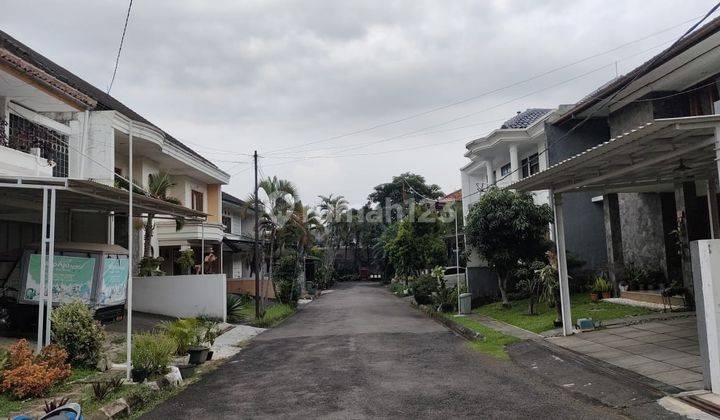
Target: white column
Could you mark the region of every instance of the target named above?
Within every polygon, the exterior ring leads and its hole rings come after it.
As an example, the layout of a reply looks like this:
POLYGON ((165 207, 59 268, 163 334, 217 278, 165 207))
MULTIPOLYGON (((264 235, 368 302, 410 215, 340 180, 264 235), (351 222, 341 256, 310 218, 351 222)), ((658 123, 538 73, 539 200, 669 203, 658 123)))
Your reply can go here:
POLYGON ((46 263, 47 254, 46 252, 47 224, 48 216, 47 212, 48 204, 48 189, 43 187, 42 218, 42 222, 41 231, 42 239, 40 243, 40 272, 38 300, 38 325, 36 351, 38 354, 42 350, 43 338, 43 328, 44 320, 43 313, 45 298, 46 263))
POLYGON ((554 222, 557 253, 557 260, 562 314, 563 330, 563 334, 567 336, 573 334, 568 277, 564 229, 564 222, 562 206, 562 194, 555 194, 551 192, 551 198, 553 202, 555 224, 554 222))
POLYGON ((47 244, 48 242, 47 283, 47 298, 46 302, 47 306, 45 314, 46 315, 45 328, 45 346, 49 345, 51 342, 51 320, 52 312, 53 292, 54 270, 54 255, 55 233, 56 196, 57 191, 54 189, 50 189, 49 228, 48 237, 47 244))
POLYGON ((133 264, 133 125, 131 120, 129 127, 128 144, 128 187, 129 191, 128 214, 128 276, 126 301, 127 313, 126 338, 126 379, 130 380, 131 376, 132 331, 132 302, 133 264))
POLYGON ((718 209, 717 196, 716 179, 712 176, 707 182, 707 201, 711 235, 710 235, 712 239, 720 239, 720 217, 718 209))
POLYGON ((720 393, 720 244, 720 240, 701 240, 691 242, 690 246, 693 265, 694 291, 701 365, 703 370, 704 385, 706 389, 711 389, 713 393, 720 393))
POLYGON ((205 256, 204 257, 205 249, 204 226, 204 221, 201 221, 201 252, 200 250, 201 256, 201 274, 205 275, 204 274, 204 270, 205 256))
POLYGON ((510 153, 511 174, 510 179, 513 181, 518 181, 520 178, 519 162, 518 145, 511 145, 509 149, 510 153))
POLYGON ((108 244, 113 245, 115 242, 114 232, 115 228, 115 213, 116 212, 112 211, 108 214, 108 219, 107 224, 108 228, 107 237, 108 244))
POLYGON ((485 163, 487 178, 487 183, 490 185, 494 185, 496 181, 494 169, 491 161, 486 161, 485 163))

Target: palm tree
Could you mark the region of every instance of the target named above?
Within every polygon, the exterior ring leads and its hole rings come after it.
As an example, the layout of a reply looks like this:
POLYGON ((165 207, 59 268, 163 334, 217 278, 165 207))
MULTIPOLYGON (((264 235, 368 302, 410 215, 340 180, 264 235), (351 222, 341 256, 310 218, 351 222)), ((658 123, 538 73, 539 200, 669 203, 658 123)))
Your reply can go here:
MULTIPOLYGON (((284 226, 291 218, 295 203, 298 198, 297 190, 292 182, 275 177, 269 177, 262 180, 258 185, 258 200, 260 204, 259 227, 264 237, 268 238, 270 243, 269 262, 269 277, 275 292, 275 286, 272 280, 272 269, 275 250, 275 245, 278 229, 284 226)), ((255 198, 252 194, 247 201, 247 206, 254 206, 255 198)))
MULTIPOLYGON (((175 204, 180 204, 180 200, 172 196, 168 196, 169 191, 175 184, 166 172, 159 172, 156 174, 150 174, 147 194, 151 197, 175 204)), ((143 257, 152 257, 151 241, 154 231, 154 221, 155 213, 147 213, 146 220, 144 227, 144 247, 143 257)), ((177 229, 182 229, 182 219, 176 219, 177 229)))
MULTIPOLYGON (((302 202, 297 202, 293 214, 292 221, 297 233, 297 238, 296 243, 299 261, 304 268, 305 257, 315 241, 315 234, 323 231, 323 226, 319 216, 310 206, 303 205, 302 202)), ((301 290, 305 292, 305 271, 303 268, 301 278, 301 290)))
POLYGON ((348 202, 342 195, 334 196, 331 194, 328 196, 318 196, 321 200, 320 208, 321 212, 321 216, 326 228, 325 235, 325 245, 326 249, 325 258, 325 264, 328 269, 332 269, 332 263, 339 248, 343 233, 344 222, 342 220, 348 209, 348 202))

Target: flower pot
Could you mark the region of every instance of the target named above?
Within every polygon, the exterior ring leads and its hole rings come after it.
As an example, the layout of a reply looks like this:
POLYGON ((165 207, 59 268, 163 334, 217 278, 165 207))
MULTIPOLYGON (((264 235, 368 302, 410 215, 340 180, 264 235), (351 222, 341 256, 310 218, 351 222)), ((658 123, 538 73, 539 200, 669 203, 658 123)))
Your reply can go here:
POLYGON ((181 377, 184 379, 191 377, 195 374, 196 366, 197 365, 188 364, 186 365, 178 365, 177 368, 179 369, 181 377))
POLYGON ((590 295, 591 300, 592 302, 596 302, 600 300, 602 298, 601 294, 595 292, 591 292, 590 295))
POLYGON ((612 297, 612 293, 610 292, 602 292, 601 294, 601 298, 603 299, 607 299, 612 297))
POLYGON ((207 354, 210 348, 202 346, 192 346, 188 348, 189 358, 189 362, 187 363, 194 365, 198 365, 204 363, 207 359, 207 354))
POLYGON ((149 376, 149 372, 147 370, 143 369, 132 368, 131 371, 131 377, 134 383, 141 383, 145 381, 148 377, 149 376))
POLYGON ((207 355, 207 356, 206 360, 208 361, 212 360, 212 359, 214 352, 212 350, 208 350, 207 355))

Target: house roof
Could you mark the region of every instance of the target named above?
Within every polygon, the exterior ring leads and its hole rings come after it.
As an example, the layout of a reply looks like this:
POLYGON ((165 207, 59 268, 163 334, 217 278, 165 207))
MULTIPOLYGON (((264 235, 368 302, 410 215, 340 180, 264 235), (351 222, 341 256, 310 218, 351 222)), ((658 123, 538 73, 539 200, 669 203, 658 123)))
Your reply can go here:
POLYGON ((133 120, 153 126, 164 133, 167 140, 212 167, 219 169, 216 165, 143 117, 139 114, 110 95, 97 88, 51 60, 20 42, 5 32, 0 31, 0 48, 3 48, 28 63, 87 96, 97 103, 94 109, 99 110, 114 110, 133 120))
POLYGON ((718 17, 693 32, 625 75, 615 78, 584 98, 561 115, 556 122, 561 122, 571 118, 574 115, 586 110, 625 88, 635 80, 647 74, 716 33, 720 28, 720 17, 718 17))
POLYGON ((245 205, 245 201, 238 198, 230 194, 223 191, 222 194, 222 201, 239 206, 243 206, 245 205))
POLYGON ((463 190, 459 189, 455 191, 446 195, 437 201, 443 203, 447 202, 460 201, 462 200, 462 191, 463 190))
POLYGON ((526 129, 543 116, 553 110, 542 108, 530 108, 522 112, 519 112, 513 117, 503 123, 500 128, 503 129, 526 129))

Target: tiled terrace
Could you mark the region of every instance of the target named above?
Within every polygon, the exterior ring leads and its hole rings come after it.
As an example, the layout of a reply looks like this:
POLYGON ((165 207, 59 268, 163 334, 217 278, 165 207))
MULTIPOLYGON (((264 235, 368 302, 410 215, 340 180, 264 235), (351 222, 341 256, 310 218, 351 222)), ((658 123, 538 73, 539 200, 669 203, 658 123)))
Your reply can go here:
POLYGON ((619 326, 596 331, 577 334, 573 336, 552 338, 548 339, 555 344, 640 374, 661 382, 686 390, 703 390, 702 373, 700 362, 696 320, 694 316, 689 318, 651 322, 629 326, 619 326))

